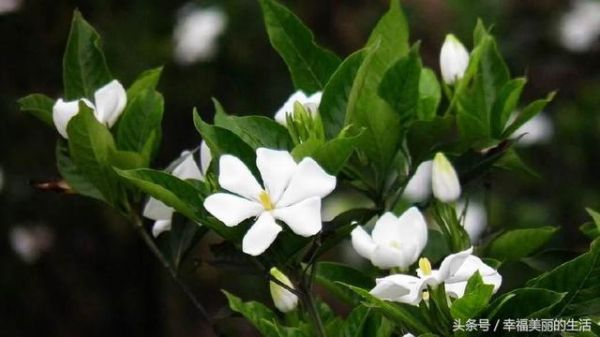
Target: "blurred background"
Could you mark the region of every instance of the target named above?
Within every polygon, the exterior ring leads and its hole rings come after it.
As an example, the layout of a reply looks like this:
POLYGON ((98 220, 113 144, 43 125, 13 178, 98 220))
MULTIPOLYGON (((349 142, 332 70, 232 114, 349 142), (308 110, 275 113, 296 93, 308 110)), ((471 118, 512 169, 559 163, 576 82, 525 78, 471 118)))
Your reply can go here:
MULTIPOLYGON (((16 99, 36 91, 57 98, 62 94, 61 60, 73 9, 78 8, 103 36, 105 53, 114 76, 127 86, 144 69, 165 65, 159 89, 165 96, 164 143, 154 167, 164 167, 184 149, 198 146, 199 138, 190 120, 193 106, 210 120, 213 113, 211 97, 219 98, 229 113, 273 115, 293 91, 286 66, 269 44, 257 1, 241 0, 204 1, 114 0, 0 0, 0 329, 2 336, 210 336, 199 315, 127 223, 112 211, 97 202, 79 197, 38 192, 29 185, 31 180, 46 180, 58 177, 54 162, 56 132, 32 117, 18 111, 16 99)), ((527 134, 518 146, 524 160, 540 177, 511 173, 494 175, 490 227, 562 226, 552 246, 560 250, 583 251, 588 243, 576 228, 588 220, 584 207, 600 208, 600 0, 404 0, 404 5, 409 19, 412 41, 421 40, 424 63, 438 71, 437 58, 445 34, 452 31, 470 48, 471 32, 478 17, 494 27, 493 31, 514 75, 528 75, 525 97, 528 101, 558 89, 558 96, 542 115, 527 125, 527 134)), ((318 42, 344 56, 362 46, 377 19, 387 9, 387 0, 283 0, 315 33, 318 42)), ((206 254, 206 245, 197 246, 181 274, 212 314, 223 314, 224 299, 218 289, 226 288, 243 297, 269 302, 267 282, 249 276, 221 273, 199 260, 206 254)), ((234 324, 221 324, 234 335, 253 336, 253 330, 243 321, 234 319, 234 324)), ((527 266, 512 266, 520 271, 527 266)))

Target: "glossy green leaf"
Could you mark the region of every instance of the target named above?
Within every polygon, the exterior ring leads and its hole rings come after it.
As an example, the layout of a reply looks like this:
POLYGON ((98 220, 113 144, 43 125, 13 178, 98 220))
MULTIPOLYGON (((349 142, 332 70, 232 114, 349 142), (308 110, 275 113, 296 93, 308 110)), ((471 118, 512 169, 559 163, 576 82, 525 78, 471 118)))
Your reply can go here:
POLYGON ((410 127, 407 134, 407 143, 412 160, 417 164, 427 159, 443 145, 450 143, 456 139, 456 128, 455 119, 452 115, 445 117, 436 117, 431 120, 419 121, 414 122, 410 127))
POLYGON ((520 318, 549 318, 553 307, 560 303, 565 297, 564 293, 547 289, 525 288, 519 288, 504 294, 491 303, 487 310, 489 319, 520 318))
POLYGON ((333 262, 319 262, 316 269, 315 280, 334 295, 348 304, 355 305, 360 302, 360 297, 346 287, 339 284, 342 283, 368 289, 374 287, 374 282, 372 278, 353 268, 345 265, 333 262))
POLYGON ((479 273, 475 273, 469 279, 466 287, 464 296, 456 300, 452 303, 451 310, 452 318, 464 321, 468 319, 472 319, 478 317, 481 312, 486 308, 492 296, 494 286, 484 283, 479 273))
POLYGON ((441 100, 441 87, 434 71, 428 68, 422 68, 419 83, 419 99, 417 109, 417 114, 420 120, 426 120, 424 121, 432 120, 437 114, 437 110, 441 100))
POLYGON ((77 166, 69 156, 69 150, 67 142, 60 140, 57 144, 55 153, 57 166, 59 173, 72 189, 79 194, 103 201, 105 200, 102 194, 77 166))
POLYGON ((505 83, 499 92, 491 111, 491 124, 492 132, 494 137, 500 137, 508 122, 512 113, 514 112, 519 102, 520 97, 526 82, 526 78, 516 78, 505 83))
POLYGON ((486 249, 486 256, 502 260, 515 260, 529 256, 541 249, 553 236, 558 229, 555 227, 540 227, 536 228, 517 229, 508 231, 493 240, 486 249))
POLYGON ((319 107, 319 113, 321 117, 327 139, 331 139, 337 136, 339 132, 343 129, 349 98, 356 75, 365 57, 366 51, 360 50, 346 58, 339 67, 333 74, 323 90, 323 95, 319 107))
POLYGON ((220 109, 216 109, 215 121, 215 125, 231 131, 254 149, 261 147, 273 149, 289 150, 293 145, 289 134, 286 128, 272 119, 262 116, 246 116, 242 117, 227 115, 220 109))
POLYGON ((141 73, 134 82, 127 90, 128 102, 134 99, 143 92, 147 90, 155 90, 157 86, 161 76, 163 68, 161 67, 151 69, 147 70, 141 73))
POLYGON ((554 308, 553 314, 561 317, 565 316, 600 315, 600 241, 595 241, 591 246, 590 251, 574 259, 559 266, 551 271, 541 275, 527 283, 528 287, 547 289, 558 292, 566 293, 564 300, 554 308))
POLYGON ((266 28, 272 45, 279 53, 289 68, 296 89, 305 91, 307 94, 323 90, 330 77, 340 64, 339 58, 331 52, 318 46, 315 42, 312 32, 289 10, 274 0, 259 0, 263 12, 266 28))
POLYGON ((119 149, 139 152, 143 152, 147 145, 150 139, 152 142, 150 152, 156 154, 160 142, 162 133, 161 129, 164 107, 164 100, 161 94, 149 88, 141 91, 128 104, 119 121, 117 132, 117 142, 119 149))
POLYGON ((546 98, 535 101, 526 106, 517 116, 513 122, 506 128, 502 134, 503 138, 509 137, 523 125, 532 118, 544 109, 545 106, 552 100, 555 95, 555 92, 551 92, 546 98))
POLYGON ((30 113, 32 115, 48 125, 54 128, 53 117, 52 119, 54 100, 42 94, 32 94, 17 100, 21 111, 25 111, 30 113))
POLYGON ((417 118, 419 100, 420 98, 420 90, 419 86, 422 70, 422 66, 419 54, 419 46, 417 45, 411 49, 407 56, 403 57, 387 70, 380 83, 378 91, 380 96, 391 106, 400 117, 402 127, 406 128, 409 122, 417 118))
POLYGON ((251 322, 254 327, 265 337, 279 337, 283 336, 277 331, 276 323, 278 320, 274 312, 261 303, 252 301, 248 302, 244 302, 239 298, 223 290, 223 292, 227 298, 230 309, 239 313, 251 322))
POLYGON ((84 19, 79 11, 75 11, 74 14, 63 60, 63 71, 64 95, 66 100, 74 100, 85 97, 92 98, 95 91, 112 80, 101 46, 101 40, 99 35, 89 23, 84 19))

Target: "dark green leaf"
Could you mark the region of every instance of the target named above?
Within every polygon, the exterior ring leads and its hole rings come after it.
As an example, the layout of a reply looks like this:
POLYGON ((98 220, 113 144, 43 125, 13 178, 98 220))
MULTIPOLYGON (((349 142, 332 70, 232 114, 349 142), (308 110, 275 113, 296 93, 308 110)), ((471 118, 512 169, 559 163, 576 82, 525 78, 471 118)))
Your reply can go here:
MULTIPOLYGON (((117 131, 117 144, 120 149, 138 152, 143 152, 147 145, 149 140, 152 140, 151 149, 151 153, 157 152, 161 137, 161 125, 163 116, 164 102, 162 95, 152 89, 148 89, 140 92, 129 102, 120 119, 117 131)), ((147 158, 148 163, 151 158, 147 158)))
POLYGON ((323 124, 326 137, 329 139, 336 137, 343 128, 350 94, 352 89, 352 86, 358 70, 364 60, 366 52, 363 49, 354 53, 344 60, 337 70, 333 74, 323 90, 323 95, 319 107, 319 111, 323 124))
POLYGON ((492 241, 487 248, 487 252, 486 256, 503 260, 515 260, 529 256, 543 247, 552 237, 556 233, 557 229, 556 227, 540 227, 536 228, 518 229, 507 231, 492 241))
POLYGON ((342 283, 362 288, 371 288, 375 285, 372 278, 355 269, 345 265, 333 262, 318 262, 317 267, 316 276, 315 280, 335 296, 349 304, 354 305, 358 304, 360 301, 360 297, 346 287, 339 284, 342 283))
POLYGON ((463 321, 475 318, 486 308, 493 293, 494 286, 484 283, 479 273, 475 273, 469 279, 466 287, 464 296, 456 300, 452 303, 451 310, 452 317, 455 319, 459 319, 463 321))
POLYGON ((414 122, 410 127, 407 136, 407 142, 410 154, 413 162, 419 163, 427 159, 443 145, 452 142, 456 137, 455 119, 452 115, 445 117, 436 117, 431 120, 414 122))
POLYGON ((54 100, 42 94, 32 94, 17 100, 21 111, 25 111, 28 112, 38 119, 52 127, 54 127, 53 118, 52 119, 54 100))
POLYGON ((64 93, 66 100, 75 100, 81 98, 92 98, 95 91, 112 80, 104 55, 101 48, 101 41, 99 35, 89 23, 84 19, 79 11, 75 11, 73 17, 71 27, 63 60, 63 71, 64 93))
POLYGON ((492 135, 497 138, 500 137, 505 128, 506 127, 510 117, 518 105, 521 94, 526 82, 526 78, 516 78, 505 83, 499 92, 498 96, 495 101, 491 113, 491 123, 492 135))
POLYGON ((157 86, 161 76, 163 67, 156 68, 150 69, 141 73, 127 91, 128 102, 134 99, 143 92, 147 90, 155 90, 157 86))
POLYGON ((306 26, 288 9, 273 0, 260 0, 266 27, 271 43, 285 61, 290 71, 296 89, 311 93, 323 90, 330 77, 340 64, 339 58, 331 52, 318 46, 314 41, 314 36, 306 26))
POLYGON ((502 138, 506 138, 510 136, 528 121, 544 109, 545 106, 552 100, 555 95, 555 92, 551 92, 546 98, 535 101, 531 103, 527 106, 520 112, 512 123, 506 128, 502 134, 502 138))
POLYGON ((105 201, 100 191, 94 185, 73 162, 69 156, 68 144, 64 141, 60 140, 57 144, 55 153, 56 155, 57 168, 61 176, 65 179, 69 186, 79 194, 100 200, 105 201))
POLYGON ((520 288, 504 294, 491 303, 487 310, 487 317, 491 320, 496 319, 513 318, 548 318, 552 308, 565 298, 565 294, 560 292, 556 292, 548 289, 520 288))
POLYGON ((560 317, 565 316, 600 315, 600 241, 597 240, 592 244, 589 252, 559 266, 550 272, 543 274, 527 283, 528 287, 548 289, 553 291, 566 293, 564 300, 554 308, 553 314, 560 317))
POLYGON ((432 120, 437 115, 437 111, 441 98, 441 88, 434 71, 427 68, 422 68, 422 69, 419 81, 419 90, 418 113, 419 120, 432 120))
POLYGON ((406 128, 409 122, 417 118, 418 106, 420 96, 419 89, 422 66, 419 54, 419 46, 415 45, 411 50, 407 56, 400 59, 391 67, 386 72, 380 83, 378 91, 380 96, 391 106, 400 117, 402 127, 406 128))
POLYGON ((277 327, 276 328, 277 317, 274 312, 259 302, 250 301, 252 302, 244 302, 239 298, 223 290, 223 292, 227 298, 231 309, 239 313, 251 322, 254 327, 265 337, 283 337, 279 333, 277 327))

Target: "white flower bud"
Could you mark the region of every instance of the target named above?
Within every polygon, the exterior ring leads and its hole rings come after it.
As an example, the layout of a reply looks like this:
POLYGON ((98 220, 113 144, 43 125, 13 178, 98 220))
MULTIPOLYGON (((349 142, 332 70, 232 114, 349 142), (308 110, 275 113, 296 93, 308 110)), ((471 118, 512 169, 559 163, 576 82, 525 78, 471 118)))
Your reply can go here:
POLYGON ((461 193, 461 186, 456 171, 450 162, 443 153, 439 152, 434 157, 432 168, 432 187, 434 196, 439 200, 443 202, 452 202, 457 200, 461 193))
MULTIPOLYGON (((292 311, 297 307, 298 301, 298 297, 280 285, 272 281, 270 283, 270 290, 272 298, 276 308, 282 312, 286 313, 292 311)), ((270 274, 276 279, 290 288, 294 289, 293 285, 287 276, 278 269, 274 267, 270 269, 270 274)))
POLYGON ((461 42, 452 34, 448 34, 441 49, 440 56, 440 67, 443 79, 445 83, 451 85, 462 78, 464 75, 469 63, 469 53, 461 42))

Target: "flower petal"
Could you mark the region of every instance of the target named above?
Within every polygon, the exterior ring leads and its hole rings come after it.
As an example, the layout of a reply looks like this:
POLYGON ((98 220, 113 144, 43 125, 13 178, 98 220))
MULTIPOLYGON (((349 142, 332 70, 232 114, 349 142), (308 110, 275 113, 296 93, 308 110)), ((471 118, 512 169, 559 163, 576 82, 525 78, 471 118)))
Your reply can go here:
POLYGON ((258 216, 263 211, 263 207, 259 203, 242 198, 238 196, 226 193, 216 193, 207 197, 204 202, 204 206, 207 211, 227 226, 232 227, 237 225, 244 220, 253 216, 258 216))
MULTIPOLYGON (((444 282, 455 274, 458 273, 457 272, 463 264, 472 253, 474 247, 470 247, 469 249, 453 254, 447 256, 442 262, 440 266, 439 270, 433 271, 432 275, 438 283, 444 282)), ((420 270, 416 271, 420 274, 420 270)))
POLYGON ((225 154, 220 157, 219 166, 219 183, 222 188, 251 200, 259 201, 259 196, 263 189, 262 188, 245 164, 241 160, 234 156, 225 154))
POLYGON ((446 203, 456 201, 459 197, 461 193, 461 188, 458 176, 453 166, 443 153, 439 152, 434 157, 432 168, 432 188, 434 196, 439 200, 446 203))
POLYGON ((208 146, 204 140, 202 140, 200 146, 200 166, 202 174, 205 176, 209 168, 210 164, 212 160, 212 154, 209 147, 208 146))
POLYGON ((96 107, 95 113, 97 120, 104 124, 106 124, 109 128, 113 126, 123 111, 127 103, 127 95, 125 90, 119 81, 114 80, 97 90, 94 94, 95 105, 96 107))
POLYGON ((502 281, 501 275, 494 269, 486 264, 478 257, 471 255, 469 255, 455 273, 451 274, 445 283, 451 283, 466 282, 473 275, 477 272, 479 272, 483 279, 484 283, 494 285, 494 292, 498 289, 502 281))
POLYGON ((416 261, 427 244, 428 234, 428 230, 426 221, 421 212, 415 207, 411 207, 400 216, 398 220, 399 224, 397 231, 400 238, 400 248, 409 247, 411 248, 406 250, 412 251, 412 256, 406 257, 409 261, 408 264, 412 264, 416 261))
POLYGON ((376 280, 376 286, 370 292, 372 295, 385 300, 416 305, 421 301, 422 291, 426 286, 422 279, 413 276, 400 274, 396 274, 381 278, 376 280))
POLYGON ((243 239, 242 245, 242 249, 244 253, 254 256, 260 255, 273 243, 277 236, 282 230, 281 226, 278 225, 272 215, 268 212, 263 212, 258 219, 250 228, 243 239))
POLYGON ((288 151, 282 151, 263 148, 259 148, 255 151, 257 156, 256 161, 257 166, 261 174, 265 189, 268 193, 272 202, 276 204, 287 186, 297 167, 298 166, 288 151))
POLYGON ((295 172, 291 179, 287 188, 278 202, 276 206, 287 206, 295 203, 310 197, 317 197, 322 198, 330 193, 334 190, 336 183, 336 177, 328 174, 320 167, 318 163, 311 158, 306 157, 299 163, 295 172))
POLYGON ((351 233, 351 239, 352 245, 355 251, 361 256, 365 258, 370 260, 372 256, 373 252, 376 249, 376 245, 369 234, 364 230, 362 226, 357 226, 351 233))
POLYGON ((173 176, 183 180, 190 179, 203 180, 204 177, 194 159, 193 152, 184 152, 182 155, 184 158, 172 171, 173 176))
POLYGON ((170 218, 169 220, 159 220, 155 222, 152 228, 152 233, 155 238, 159 236, 163 232, 171 230, 171 228, 172 222, 170 218))
POLYGON ((406 199, 412 202, 421 202, 427 199, 431 193, 431 175, 432 161, 430 160, 421 163, 417 168, 415 172, 411 178, 408 182, 404 190, 403 195, 406 199))
POLYGON ((286 223, 295 234, 306 237, 314 235, 320 231, 322 227, 321 216, 321 199, 317 197, 312 197, 287 207, 273 209, 273 216, 278 219, 286 223))
POLYGON ((293 114, 293 107, 296 101, 302 104, 307 101, 307 97, 304 92, 299 90, 292 94, 280 109, 275 113, 274 119, 279 123, 283 125, 287 125, 287 115, 293 114))
MULTIPOLYGON (((56 128, 59 133, 63 138, 68 139, 67 128, 69 122, 79 111, 79 100, 74 101, 66 102, 59 98, 55 103, 53 107, 53 111, 52 116, 54 124, 56 128)), ((90 101, 86 99, 81 99, 85 104, 92 109, 94 109, 93 105, 90 101)))
POLYGON ((373 264, 381 269, 390 269, 396 267, 406 268, 409 265, 407 257, 412 254, 412 251, 408 252, 402 249, 384 245, 377 245, 376 249, 372 253, 371 261, 373 264))
POLYGON ((400 225, 398 218, 394 214, 390 212, 386 212, 377 220, 373 229, 372 233, 373 241, 379 245, 389 246, 394 244, 394 242, 398 243, 403 239, 399 237, 399 233, 398 229, 400 225))
POLYGON ((162 202, 154 198, 149 198, 149 199, 144 208, 143 212, 143 216, 150 219, 155 220, 170 220, 174 212, 174 209, 166 205, 162 202))

